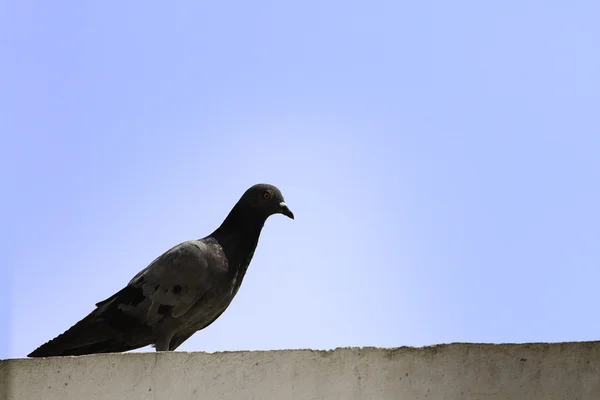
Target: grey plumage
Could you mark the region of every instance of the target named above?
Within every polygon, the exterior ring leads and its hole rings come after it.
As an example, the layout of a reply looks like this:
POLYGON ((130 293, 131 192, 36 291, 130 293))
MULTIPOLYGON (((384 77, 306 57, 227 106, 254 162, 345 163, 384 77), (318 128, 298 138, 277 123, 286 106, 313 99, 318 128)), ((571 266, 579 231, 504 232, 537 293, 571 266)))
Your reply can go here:
POLYGON ((128 351, 153 344, 157 351, 173 351, 197 331, 209 326, 225 311, 238 291, 258 243, 260 233, 267 218, 271 215, 279 213, 294 218, 278 188, 272 185, 258 184, 248 189, 232 209, 223 222, 213 233, 201 239, 183 242, 166 251, 132 279, 127 286, 112 296, 96 304, 95 310, 68 330, 30 353, 27 357, 40 357, 128 351))

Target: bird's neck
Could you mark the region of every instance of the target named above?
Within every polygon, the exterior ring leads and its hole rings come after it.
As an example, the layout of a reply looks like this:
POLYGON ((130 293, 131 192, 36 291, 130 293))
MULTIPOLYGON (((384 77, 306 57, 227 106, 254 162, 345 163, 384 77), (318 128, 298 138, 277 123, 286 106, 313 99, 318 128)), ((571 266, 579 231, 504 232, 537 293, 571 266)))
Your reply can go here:
POLYGON ((250 263, 259 240, 260 234, 266 220, 263 216, 245 212, 234 207, 218 229, 210 235, 219 242, 233 270, 241 270, 243 274, 250 263))

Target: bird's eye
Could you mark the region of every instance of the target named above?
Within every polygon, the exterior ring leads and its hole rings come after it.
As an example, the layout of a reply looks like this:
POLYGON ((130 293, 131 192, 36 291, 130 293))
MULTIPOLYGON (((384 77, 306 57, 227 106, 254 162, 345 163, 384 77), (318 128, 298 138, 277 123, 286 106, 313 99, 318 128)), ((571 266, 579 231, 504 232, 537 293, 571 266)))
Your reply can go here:
POLYGON ((271 193, 267 191, 263 194, 264 199, 270 199, 271 197, 271 193))

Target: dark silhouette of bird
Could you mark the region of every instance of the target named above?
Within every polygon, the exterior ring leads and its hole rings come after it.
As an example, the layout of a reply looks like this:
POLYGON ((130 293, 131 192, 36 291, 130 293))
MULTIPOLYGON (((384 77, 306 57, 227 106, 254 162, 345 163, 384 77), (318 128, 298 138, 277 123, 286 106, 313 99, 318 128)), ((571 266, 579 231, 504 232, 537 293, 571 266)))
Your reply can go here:
POLYGON ((209 235, 201 239, 183 242, 163 253, 132 279, 127 286, 105 300, 98 303, 92 312, 65 332, 34 350, 28 357, 40 357, 78 355, 115 352, 123 352, 153 344, 157 351, 173 351, 196 332, 209 326, 226 310, 238 291, 256 249, 261 231, 268 217, 274 214, 282 214, 292 219, 294 215, 287 206, 279 189, 273 185, 258 184, 251 187, 244 193, 218 228, 209 235))

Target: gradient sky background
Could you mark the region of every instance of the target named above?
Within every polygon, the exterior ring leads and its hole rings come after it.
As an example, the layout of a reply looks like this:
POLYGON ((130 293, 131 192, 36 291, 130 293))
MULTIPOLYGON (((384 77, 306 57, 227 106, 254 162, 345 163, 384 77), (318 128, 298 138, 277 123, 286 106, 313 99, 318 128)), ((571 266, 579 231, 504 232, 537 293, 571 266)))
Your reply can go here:
POLYGON ((7 0, 1 3, 0 121, 2 134, 2 291, 0 358, 23 357, 85 316, 97 302, 111 296, 159 254, 181 241, 204 236, 217 227, 245 189, 258 181, 279 185, 297 219, 275 216, 268 220, 243 286, 228 310, 215 323, 180 346, 182 351, 422 345, 457 341, 496 342, 599 340, 600 182, 600 1, 336 1, 104 2, 7 0))

